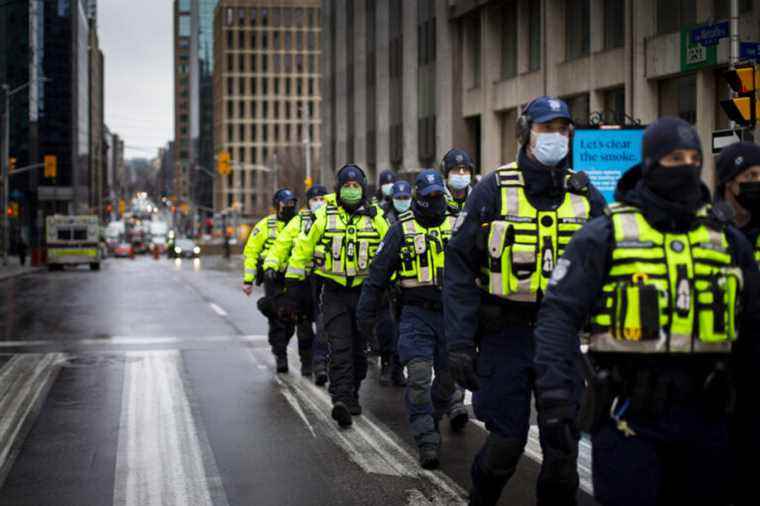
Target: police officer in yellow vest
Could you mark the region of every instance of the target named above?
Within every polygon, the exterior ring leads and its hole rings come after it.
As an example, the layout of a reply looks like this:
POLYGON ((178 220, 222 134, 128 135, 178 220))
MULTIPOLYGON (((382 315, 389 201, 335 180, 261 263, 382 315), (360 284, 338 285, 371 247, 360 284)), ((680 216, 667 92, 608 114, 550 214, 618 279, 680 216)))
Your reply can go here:
MULTIPOLYGON (((732 377, 742 377, 731 355, 741 345, 754 371, 760 366, 757 350, 760 310, 757 298, 757 270, 749 243, 725 218, 709 209, 709 191, 700 179, 702 164, 701 144, 695 129, 679 118, 661 118, 646 129, 643 141, 643 162, 628 171, 618 183, 616 201, 603 217, 593 220, 574 236, 554 271, 540 311, 536 332, 537 401, 539 418, 570 440, 574 432, 573 391, 574 363, 567 358, 579 348, 579 332, 591 318, 588 355, 593 364, 589 369, 598 417, 591 423, 594 493, 598 502, 605 506, 688 504, 731 505, 736 469, 729 442, 729 421, 734 399, 732 377)), ((756 405, 758 381, 755 371, 751 384, 756 405)), ((741 443, 756 449, 749 438, 741 443)))
MULTIPOLYGON (((489 435, 472 466, 471 505, 495 505, 503 488, 515 470, 527 440, 534 386, 533 363, 534 342, 533 329, 539 304, 553 269, 572 236, 590 218, 602 214, 606 202, 583 173, 575 174, 566 167, 572 123, 567 106, 562 100, 541 96, 528 104, 518 120, 517 131, 521 147, 517 162, 501 167, 484 177, 475 187, 457 221, 454 235, 447 248, 443 301, 450 370, 459 385, 473 391, 473 405, 476 416, 485 422, 489 435)), ((576 468, 577 441, 571 452, 545 452, 538 488, 539 504, 553 505, 574 504, 578 480, 576 468)), ((565 359, 573 363, 575 354, 571 352, 565 359)))
POLYGON ((476 167, 474 162, 467 152, 462 149, 455 148, 448 151, 444 156, 442 162, 442 168, 446 183, 448 193, 450 197, 449 204, 457 214, 464 209, 467 199, 472 190, 474 177, 476 172, 476 167))
POLYGON ((391 227, 371 268, 369 278, 365 281, 356 315, 364 328, 371 329, 378 314, 378 303, 393 277, 400 288, 401 317, 399 324, 398 350, 401 362, 406 366, 408 374, 405 399, 410 426, 418 447, 420 464, 428 470, 438 466, 441 440, 437 423, 450 407, 455 385, 448 370, 441 298, 441 288, 443 283, 444 251, 451 236, 455 215, 448 211, 443 178, 437 170, 429 169, 420 172, 415 181, 414 197, 411 209, 399 215, 399 222, 391 227))
POLYGON ((760 264, 760 145, 748 142, 741 142, 730 145, 722 150, 716 164, 718 183, 716 194, 716 201, 724 201, 729 205, 733 212, 735 224, 743 232, 754 248, 756 261, 760 264))
POLYGON ((344 428, 352 424, 352 416, 360 416, 359 390, 367 371, 366 336, 359 332, 356 311, 362 284, 369 272, 370 265, 387 230, 387 224, 378 207, 368 203, 367 182, 363 171, 357 165, 347 164, 336 174, 336 199, 316 211, 315 220, 307 234, 300 234, 295 241, 286 274, 286 290, 305 279, 308 266, 314 263, 313 274, 324 279, 320 303, 322 325, 327 338, 329 351, 329 390, 333 403, 332 417, 344 428))
MULTIPOLYGON (((282 188, 276 191, 272 201, 276 212, 264 218, 257 223, 248 238, 243 252, 244 260, 244 272, 243 291, 247 296, 251 295, 254 282, 258 287, 264 280, 264 261, 277 236, 295 215, 297 202, 295 194, 289 188, 282 188)), ((287 344, 294 330, 292 325, 275 318, 269 318, 269 343, 276 360, 277 373, 288 373, 288 366, 286 350, 287 344)), ((275 287, 265 286, 269 291, 275 287)), ((274 293, 266 293, 268 297, 274 293)))

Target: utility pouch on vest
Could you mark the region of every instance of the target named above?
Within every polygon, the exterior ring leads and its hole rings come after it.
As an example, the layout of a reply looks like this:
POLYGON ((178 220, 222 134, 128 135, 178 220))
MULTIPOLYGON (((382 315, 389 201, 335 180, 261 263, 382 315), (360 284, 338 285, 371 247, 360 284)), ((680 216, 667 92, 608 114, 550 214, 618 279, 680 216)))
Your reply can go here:
POLYGON ((699 283, 697 287, 697 298, 696 309, 698 313, 699 339, 703 342, 716 342, 736 339, 736 301, 740 290, 741 282, 735 274, 726 269, 721 272, 714 273, 705 284, 699 283))
POLYGON ((521 280, 529 278, 532 275, 536 268, 536 250, 535 245, 519 244, 514 244, 511 249, 511 262, 513 274, 516 278, 521 280))
POLYGON ((578 359, 579 365, 584 377, 585 387, 581 400, 580 407, 576 421, 580 432, 594 433, 609 417, 609 409, 613 399, 612 382, 609 371, 603 369, 598 370, 587 353, 581 353, 578 359))
POLYGON ((612 321, 611 330, 614 337, 629 341, 654 340, 659 339, 660 323, 659 292, 655 286, 646 284, 642 281, 635 283, 629 282, 622 282, 617 285, 611 310, 612 321))

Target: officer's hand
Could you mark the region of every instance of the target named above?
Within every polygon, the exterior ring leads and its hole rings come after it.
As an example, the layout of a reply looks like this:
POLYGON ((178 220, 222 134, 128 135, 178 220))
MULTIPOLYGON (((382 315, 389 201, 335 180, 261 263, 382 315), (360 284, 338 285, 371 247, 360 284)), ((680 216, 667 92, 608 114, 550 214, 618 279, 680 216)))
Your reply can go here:
POLYGON ((252 284, 248 283, 244 283, 242 287, 242 289, 246 296, 250 296, 252 294, 253 288, 252 284))
POLYGON ((576 426, 575 419, 577 410, 574 404, 563 402, 544 402, 539 404, 538 422, 543 441, 547 447, 565 454, 571 454, 577 452, 579 433, 576 426))
POLYGON ((450 351, 448 355, 449 368, 454 379, 458 384, 471 391, 477 391, 480 387, 480 382, 476 372, 476 353, 472 350, 458 350, 456 351, 450 351))

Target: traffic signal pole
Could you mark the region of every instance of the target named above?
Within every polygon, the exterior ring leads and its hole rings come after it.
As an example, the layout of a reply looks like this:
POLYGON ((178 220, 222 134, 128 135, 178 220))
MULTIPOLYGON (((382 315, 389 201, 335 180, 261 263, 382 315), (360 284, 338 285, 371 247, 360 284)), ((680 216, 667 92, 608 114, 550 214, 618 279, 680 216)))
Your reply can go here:
POLYGON ((4 99, 3 118, 3 134, 2 151, 0 163, 2 164, 3 190, 3 202, 2 206, 3 216, 3 264, 5 267, 8 263, 9 239, 9 219, 8 215, 9 193, 9 149, 10 137, 9 133, 10 127, 10 92, 8 84, 3 84, 2 87, 4 99))

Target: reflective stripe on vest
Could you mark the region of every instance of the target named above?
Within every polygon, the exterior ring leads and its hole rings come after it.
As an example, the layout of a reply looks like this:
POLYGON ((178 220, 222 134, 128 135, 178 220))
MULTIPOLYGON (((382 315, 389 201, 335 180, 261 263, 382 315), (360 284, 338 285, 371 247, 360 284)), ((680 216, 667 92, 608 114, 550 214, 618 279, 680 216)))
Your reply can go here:
POLYGON ((379 232, 375 228, 372 218, 366 215, 352 216, 346 225, 340 215, 340 210, 336 205, 328 204, 326 210, 326 227, 320 241, 316 246, 314 254, 315 272, 325 277, 336 279, 367 276, 371 260, 375 255, 381 239, 379 232))
MULTIPOLYGON (((604 286, 601 303, 592 319, 591 351, 653 353, 728 352, 737 336, 737 301, 740 295, 743 280, 741 271, 734 263, 725 233, 702 224, 690 232, 682 234, 661 233, 650 225, 638 209, 615 204, 610 209, 614 235, 611 268, 604 286)), ((706 216, 707 210, 703 209, 699 215, 706 216)))
POLYGON ((275 240, 279 231, 283 228, 276 217, 272 216, 267 219, 267 237, 265 241, 259 258, 263 259, 266 258, 268 252, 275 240))
POLYGON ((313 213, 309 210, 304 209, 299 212, 301 219, 300 228, 299 232, 307 236, 309 232, 314 221, 314 217, 313 213))
POLYGON ((488 240, 488 260, 483 270, 481 285, 494 295, 512 300, 525 301, 535 301, 538 290, 545 291, 556 261, 562 254, 573 235, 590 218, 590 203, 585 196, 567 192, 561 205, 554 211, 540 211, 531 205, 524 191, 524 178, 516 163, 497 169, 497 179, 501 193, 500 216, 490 224, 488 240))
POLYGON ((760 236, 758 236, 758 237, 755 244, 754 253, 754 257, 760 268, 760 236))
POLYGON ((399 283, 402 288, 412 288, 426 286, 435 286, 442 287, 443 281, 444 255, 445 248, 451 236, 456 216, 449 214, 440 226, 426 228, 418 223, 411 212, 400 215, 404 237, 399 253, 400 257, 400 266, 398 271, 399 283))

